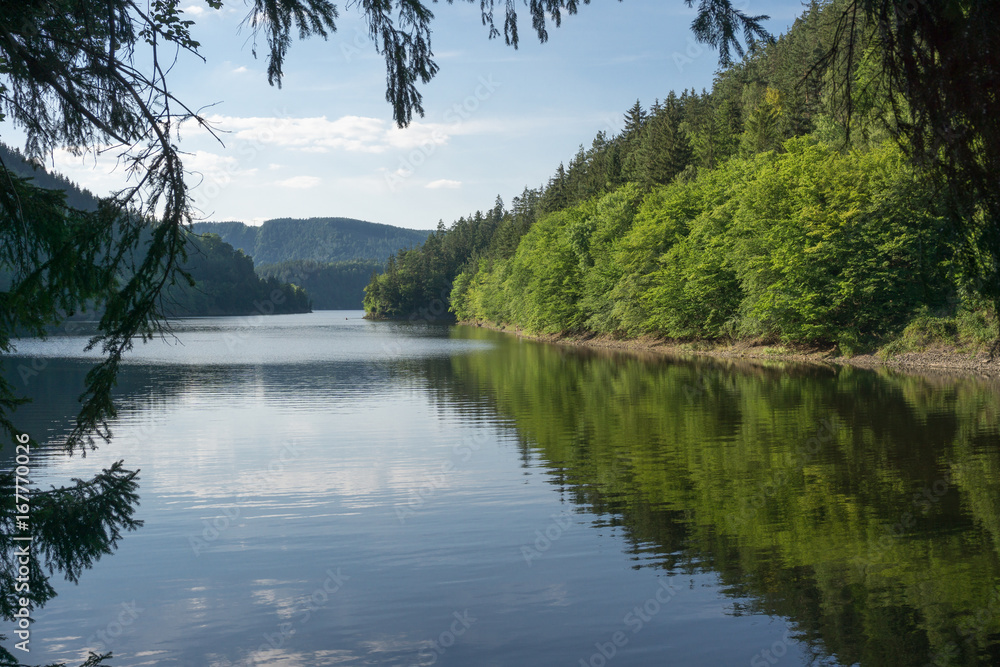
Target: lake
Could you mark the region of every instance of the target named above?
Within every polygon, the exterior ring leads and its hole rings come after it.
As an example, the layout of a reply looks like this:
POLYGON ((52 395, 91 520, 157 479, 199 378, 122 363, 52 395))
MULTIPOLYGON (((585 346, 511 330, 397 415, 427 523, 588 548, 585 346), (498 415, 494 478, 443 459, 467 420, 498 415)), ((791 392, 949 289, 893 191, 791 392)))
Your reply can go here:
MULTIPOLYGON (((491 665, 592 667, 642 665, 1000 665, 1000 383, 991 380, 814 366, 616 354, 537 343, 472 327, 365 321, 359 312, 324 311, 306 315, 181 320, 172 338, 136 346, 121 375, 114 439, 81 457, 61 451, 89 363, 84 332, 19 343, 19 356, 4 360, 17 386, 37 399, 19 412, 19 425, 43 445, 31 453, 32 485, 44 489, 94 475, 118 460, 139 473, 138 527, 72 582, 51 573, 56 596, 34 614, 29 662, 82 661, 90 650, 114 651, 113 665, 491 665)), ((14 465, 10 446, 2 450, 4 470, 14 465)))

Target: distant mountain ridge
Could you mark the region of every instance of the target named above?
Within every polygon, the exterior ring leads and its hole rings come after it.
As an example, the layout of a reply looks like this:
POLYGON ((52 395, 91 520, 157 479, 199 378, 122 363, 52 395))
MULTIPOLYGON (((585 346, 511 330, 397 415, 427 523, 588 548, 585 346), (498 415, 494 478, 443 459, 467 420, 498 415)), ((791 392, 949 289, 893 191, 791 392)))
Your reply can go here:
POLYGON ((399 250, 421 245, 432 230, 414 230, 348 218, 325 217, 304 219, 280 218, 268 220, 258 227, 238 222, 200 222, 193 225, 195 233, 216 233, 227 243, 251 256, 256 265, 274 264, 292 260, 310 260, 327 263, 357 260, 373 260, 382 263, 399 250))

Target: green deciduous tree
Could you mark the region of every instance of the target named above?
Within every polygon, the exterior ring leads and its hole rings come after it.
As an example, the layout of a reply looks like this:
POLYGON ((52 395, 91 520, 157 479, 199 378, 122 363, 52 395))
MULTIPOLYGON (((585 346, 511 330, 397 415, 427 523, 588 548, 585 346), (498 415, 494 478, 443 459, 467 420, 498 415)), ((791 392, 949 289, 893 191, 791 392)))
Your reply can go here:
POLYGON ((954 233, 965 238, 962 259, 976 289, 993 301, 994 310, 1000 311, 1000 188, 996 187, 1000 164, 1000 115, 997 111, 997 92, 1000 88, 1000 49, 996 49, 996 34, 1000 19, 1000 2, 958 0, 841 0, 832 3, 837 13, 836 36, 820 65, 842 62, 854 63, 864 57, 875 60, 866 77, 858 79, 848 70, 840 70, 838 99, 848 117, 853 114, 857 87, 884 90, 882 114, 886 127, 895 135, 912 160, 938 178, 955 211, 954 233))
POLYGON ((538 306, 527 272, 531 263, 522 257, 515 291, 510 265, 470 264, 463 282, 464 316, 502 321, 554 330, 566 322, 580 322, 597 332, 709 337, 737 335, 839 343, 846 350, 893 334, 921 309, 952 316, 960 301, 982 322, 995 321, 1000 295, 1000 190, 995 187, 1000 141, 997 137, 997 51, 989 42, 1000 4, 925 0, 834 0, 811 2, 787 35, 718 73, 712 92, 700 99, 682 95, 680 129, 690 141, 698 176, 690 169, 666 191, 654 186, 638 209, 633 226, 613 248, 618 281, 592 304, 613 301, 611 310, 589 305, 593 286, 606 279, 591 281, 595 199, 629 180, 649 186, 671 178, 669 143, 655 125, 672 105, 655 103, 648 114, 638 100, 625 114, 625 129, 616 137, 601 136, 548 183, 546 213, 563 211, 563 233, 527 237, 548 272, 562 243, 578 257, 566 289, 579 311, 572 317, 517 319, 521 302, 538 306), (621 166, 596 189, 592 178, 602 163, 621 166), (590 185, 582 190, 564 187, 580 176, 590 185), (963 61, 973 74, 966 80, 958 72, 963 61), (883 144, 893 137, 902 153, 883 144), (945 108, 956 113, 949 125, 945 108))
POLYGON ((868 151, 845 154, 808 136, 786 141, 782 151, 732 159, 714 170, 703 170, 690 182, 675 181, 648 191, 634 184, 542 217, 522 239, 509 265, 470 264, 461 278, 460 317, 501 322, 540 332, 580 332, 635 335, 648 334, 680 339, 760 338, 801 343, 834 343, 849 351, 898 333, 919 309, 947 310, 959 291, 951 244, 941 242, 949 218, 928 179, 919 176, 891 142, 868 151))

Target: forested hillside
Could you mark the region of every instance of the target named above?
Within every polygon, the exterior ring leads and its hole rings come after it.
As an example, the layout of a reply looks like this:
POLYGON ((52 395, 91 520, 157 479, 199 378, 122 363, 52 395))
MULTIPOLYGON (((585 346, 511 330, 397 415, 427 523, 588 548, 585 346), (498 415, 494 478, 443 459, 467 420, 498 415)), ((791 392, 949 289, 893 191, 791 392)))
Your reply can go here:
POLYGON ((508 211, 499 199, 488 213, 478 212, 432 234, 421 248, 399 252, 367 288, 365 306, 369 317, 428 317, 435 300, 443 300, 457 318, 516 326, 532 332, 646 335, 688 340, 748 339, 836 345, 845 353, 877 347, 900 336, 932 331, 957 344, 982 345, 996 339, 996 307, 990 279, 997 269, 979 241, 991 222, 975 200, 949 197, 932 170, 915 167, 895 137, 891 108, 906 104, 888 97, 877 67, 879 53, 863 41, 824 59, 836 37, 845 2, 811 2, 787 34, 716 75, 712 91, 672 91, 646 108, 638 101, 626 112, 623 131, 613 137, 601 132, 539 189, 525 189, 508 211))
MULTIPOLYGON (((308 220, 280 219, 270 220, 257 227, 238 222, 194 223, 195 233, 218 237, 195 244, 189 255, 188 269, 199 283, 199 288, 175 287, 169 292, 170 315, 205 315, 248 314, 254 312, 252 304, 274 289, 287 293, 287 303, 276 312, 305 312, 311 304, 319 309, 358 309, 362 307, 364 288, 374 273, 382 271, 389 256, 400 249, 420 245, 431 232, 424 230, 414 230, 344 218, 316 218, 308 220), (257 265, 257 279, 246 273, 246 267, 257 265), (301 289, 294 293, 286 283, 293 283, 301 289)), ((0 143, 0 159, 7 168, 39 186, 64 191, 68 206, 85 210, 97 209, 97 197, 67 179, 28 162, 18 152, 0 143)), ((0 287, 9 281, 0 266, 0 287)))
POLYGON ((66 196, 66 204, 71 207, 82 210, 97 210, 97 198, 89 191, 80 187, 68 179, 58 174, 49 173, 43 166, 34 164, 26 160, 18 150, 11 148, 0 142, 0 162, 8 169, 23 178, 30 178, 35 186, 47 189, 63 191, 66 196))
POLYGON ((195 233, 217 233, 223 240, 252 257, 257 265, 275 264, 292 260, 308 260, 327 263, 360 260, 373 260, 383 262, 399 250, 421 244, 428 236, 429 231, 408 229, 347 218, 321 218, 299 219, 282 218, 265 221, 261 226, 250 226, 240 222, 200 222, 193 225, 195 233))
POLYGON ((273 277, 263 278, 255 273, 253 260, 214 234, 192 236, 188 244, 188 257, 183 266, 193 280, 194 285, 184 283, 173 285, 166 292, 166 314, 172 316, 266 315, 311 312, 310 298, 302 287, 273 277))
POLYGON ((257 273, 262 279, 275 280, 285 283, 292 283, 304 289, 308 294, 314 308, 324 310, 361 310, 364 296, 364 289, 374 274, 382 271, 385 265, 381 262, 370 260, 354 260, 331 263, 326 263, 309 260, 292 260, 275 264, 257 266, 257 273))
MULTIPOLYGON (((190 237, 183 267, 195 284, 180 283, 170 286, 164 294, 165 313, 173 317, 212 315, 248 315, 267 310, 265 314, 307 312, 311 309, 309 298, 303 289, 273 277, 259 278, 254 270, 253 260, 223 241, 216 235, 190 237)), ((93 194, 60 175, 48 172, 44 167, 31 164, 22 157, 20 153, 0 143, 0 161, 11 171, 23 178, 30 178, 35 185, 62 192, 67 206, 82 210, 96 210, 99 202, 93 194)), ((8 268, 0 264, 0 288, 6 289, 11 280, 8 268)), ((78 313, 77 317, 92 317, 94 313, 78 313)))
POLYGON ((269 220, 257 227, 238 222, 201 222, 193 226, 196 233, 213 233, 254 259, 260 278, 294 283, 307 291, 316 309, 361 309, 365 287, 373 275, 382 271, 388 258, 398 251, 418 246, 424 242, 430 232, 426 230, 415 230, 345 218, 325 218, 295 219, 284 218, 269 220))

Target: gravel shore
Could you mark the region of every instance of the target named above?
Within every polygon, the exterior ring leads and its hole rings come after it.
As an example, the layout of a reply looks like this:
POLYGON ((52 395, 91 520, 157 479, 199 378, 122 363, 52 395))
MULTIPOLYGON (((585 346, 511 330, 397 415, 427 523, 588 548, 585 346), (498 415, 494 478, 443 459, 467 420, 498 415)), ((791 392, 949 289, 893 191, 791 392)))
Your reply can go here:
POLYGON ((925 371, 945 372, 979 376, 1000 377, 1000 355, 991 356, 988 352, 965 352, 942 346, 928 348, 919 352, 907 352, 885 358, 872 353, 849 356, 842 356, 835 347, 825 349, 761 343, 752 341, 729 343, 705 342, 681 342, 650 337, 620 339, 604 335, 579 336, 554 334, 534 335, 515 328, 502 327, 480 322, 461 322, 460 324, 485 328, 512 334, 525 338, 554 344, 670 356, 702 356, 729 359, 786 361, 830 365, 846 365, 865 368, 891 368, 918 372, 925 371))

